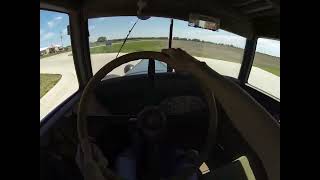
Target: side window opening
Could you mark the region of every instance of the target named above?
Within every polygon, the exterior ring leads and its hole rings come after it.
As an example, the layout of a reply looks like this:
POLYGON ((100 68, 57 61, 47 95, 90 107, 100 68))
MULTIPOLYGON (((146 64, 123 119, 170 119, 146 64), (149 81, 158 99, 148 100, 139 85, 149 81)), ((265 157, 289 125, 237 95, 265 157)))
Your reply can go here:
POLYGON ((75 70, 71 48, 71 42, 68 33, 69 18, 68 14, 57 12, 44 10, 40 10, 40 121, 60 104, 77 91, 79 87, 77 76, 75 70))
POLYGON ((253 65, 251 69, 248 81, 248 84, 279 100, 280 102, 280 40, 274 40, 263 38, 259 38, 257 42, 256 50, 254 58, 253 65))

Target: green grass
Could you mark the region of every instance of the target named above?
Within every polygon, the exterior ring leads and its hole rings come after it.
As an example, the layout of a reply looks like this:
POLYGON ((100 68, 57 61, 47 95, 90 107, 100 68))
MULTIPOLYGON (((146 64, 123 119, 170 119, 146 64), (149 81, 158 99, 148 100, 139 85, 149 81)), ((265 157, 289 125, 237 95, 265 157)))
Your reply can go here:
MULTIPOLYGON (((203 42, 199 42, 184 40, 173 40, 172 47, 178 47, 183 49, 189 53, 194 56, 223 60, 232 62, 241 63, 243 56, 243 49, 222 45, 211 43, 203 42)), ((127 53, 139 51, 161 51, 161 49, 168 47, 168 40, 162 40, 156 39, 144 40, 146 39, 141 40, 137 39, 138 40, 128 40, 124 46, 121 52, 125 52, 127 53)), ((253 65, 276 75, 280 77, 280 58, 260 53, 256 53, 253 65)), ((90 49, 91 54, 104 53, 117 53, 122 43, 113 43, 111 47, 104 46, 94 47, 90 49)))
POLYGON ((89 45, 91 47, 98 46, 105 45, 105 43, 97 42, 90 42, 89 45))
MULTIPOLYGON (((106 42, 90 42, 89 45, 90 47, 101 46, 106 46, 106 42)), ((115 40, 117 41, 112 41, 113 45, 115 43, 121 43, 124 41, 120 40, 115 40)))
POLYGON ((44 96, 50 89, 54 87, 54 84, 55 86, 57 82, 61 79, 61 75, 59 74, 40 74, 40 98, 44 96))
POLYGON ((257 66, 255 66, 269 72, 280 77, 280 67, 272 67, 268 66, 270 67, 266 66, 259 66, 261 67, 257 66))
MULTIPOLYGON (((144 51, 161 51, 161 49, 168 47, 166 41, 160 40, 146 40, 142 41, 136 40, 130 40, 126 42, 121 51, 122 52, 131 53, 129 52, 144 51)), ((103 46, 95 47, 91 48, 90 51, 91 54, 102 53, 114 53, 118 52, 121 46, 121 43, 116 43, 111 46, 107 47, 108 46, 103 46)))

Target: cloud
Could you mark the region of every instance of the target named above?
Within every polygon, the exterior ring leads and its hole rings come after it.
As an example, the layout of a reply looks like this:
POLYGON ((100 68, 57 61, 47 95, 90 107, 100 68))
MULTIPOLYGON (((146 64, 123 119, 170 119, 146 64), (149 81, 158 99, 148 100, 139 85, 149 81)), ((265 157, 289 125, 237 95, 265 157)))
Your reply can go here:
POLYGON ((61 20, 63 18, 60 16, 56 17, 55 16, 54 20, 61 20))
POLYGON ((51 38, 56 34, 52 32, 49 32, 45 34, 41 37, 40 36, 41 41, 43 41, 47 40, 51 38))
POLYGON ((258 40, 256 50, 259 52, 271 55, 278 57, 280 57, 280 41, 276 40, 266 39, 261 38, 259 39, 258 40))
POLYGON ((90 25, 88 29, 90 30, 88 31, 95 29, 95 26, 94 25, 90 25))
POLYGON ((130 21, 131 26, 132 25, 136 22, 132 20, 133 21, 130 21))
POLYGON ((52 19, 52 20, 47 22, 49 28, 53 28, 61 19, 62 21, 62 16, 58 16, 52 19))
POLYGON ((40 29, 40 37, 44 32, 44 30, 40 29))
POLYGON ((50 28, 54 27, 55 23, 54 21, 48 21, 47 23, 49 28, 50 28))
POLYGON ((63 35, 67 35, 67 28, 63 29, 62 33, 63 35))
POLYGON ((246 39, 240 36, 233 35, 221 34, 213 34, 205 37, 206 38, 210 41, 212 42, 221 43, 227 45, 232 45, 239 48, 245 48, 246 39))

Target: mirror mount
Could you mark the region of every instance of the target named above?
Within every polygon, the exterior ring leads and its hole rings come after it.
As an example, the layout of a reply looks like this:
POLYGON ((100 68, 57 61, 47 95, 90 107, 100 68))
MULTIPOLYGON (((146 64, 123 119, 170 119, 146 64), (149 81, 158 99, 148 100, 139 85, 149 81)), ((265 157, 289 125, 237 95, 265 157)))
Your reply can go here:
POLYGON ((192 12, 189 16, 189 21, 188 26, 199 28, 206 29, 214 31, 217 31, 220 27, 220 20, 216 18, 208 16, 197 14, 192 14, 192 12))
POLYGON ((145 16, 141 14, 143 14, 142 12, 147 5, 147 1, 145 0, 139 0, 137 3, 138 8, 137 13, 137 17, 141 20, 146 20, 150 18, 150 16, 145 16))
POLYGON ((125 74, 132 69, 133 69, 134 66, 131 64, 127 64, 124 68, 124 72, 125 74))

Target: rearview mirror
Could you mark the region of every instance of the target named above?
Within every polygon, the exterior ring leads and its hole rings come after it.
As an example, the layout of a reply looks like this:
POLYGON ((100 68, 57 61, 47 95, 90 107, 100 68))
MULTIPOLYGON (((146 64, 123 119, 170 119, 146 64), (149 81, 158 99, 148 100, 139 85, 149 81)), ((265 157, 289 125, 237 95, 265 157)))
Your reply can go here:
POLYGON ((199 28, 206 29, 214 31, 218 30, 220 27, 220 20, 216 18, 208 16, 196 14, 190 14, 189 17, 189 21, 188 26, 195 27, 199 28))
POLYGON ((151 16, 136 16, 141 20, 148 20, 150 17, 151 16))

